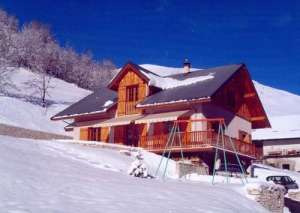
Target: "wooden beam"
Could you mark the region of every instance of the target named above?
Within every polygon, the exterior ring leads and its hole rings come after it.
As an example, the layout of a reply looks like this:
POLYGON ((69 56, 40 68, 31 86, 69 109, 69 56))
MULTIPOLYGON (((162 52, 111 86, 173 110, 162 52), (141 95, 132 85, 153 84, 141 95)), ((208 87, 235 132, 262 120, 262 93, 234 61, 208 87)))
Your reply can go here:
POLYGON ((264 120, 267 118, 265 116, 262 116, 258 117, 253 117, 252 116, 251 121, 259 121, 264 120))
POLYGON ((256 96, 256 93, 246 93, 248 94, 244 94, 244 98, 251 98, 256 96))

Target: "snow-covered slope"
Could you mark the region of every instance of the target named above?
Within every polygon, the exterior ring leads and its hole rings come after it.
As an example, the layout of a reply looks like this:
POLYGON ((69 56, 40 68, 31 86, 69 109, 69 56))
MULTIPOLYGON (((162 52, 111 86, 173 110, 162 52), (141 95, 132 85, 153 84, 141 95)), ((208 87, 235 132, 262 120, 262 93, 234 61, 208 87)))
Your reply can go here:
POLYGON ((11 77, 12 82, 15 87, 5 87, 6 91, 0 94, 0 104, 1 108, 0 113, 0 124, 3 124, 31 129, 41 131, 58 134, 71 135, 63 130, 67 123, 61 122, 54 122, 50 121, 50 117, 66 108, 71 104, 76 102, 92 92, 90 91, 82 89, 72 84, 67 83, 59 79, 54 78, 51 80, 51 84, 54 88, 49 89, 50 96, 46 95, 46 101, 51 103, 51 106, 45 109, 39 105, 40 101, 39 95, 35 89, 28 87, 26 82, 31 80, 36 76, 31 72, 22 68, 16 70, 11 77))
MULTIPOLYGON (((121 155, 115 150, 100 149, 52 141, 38 141, 0 136, 0 206, 1 212, 44 213, 61 212, 65 213, 128 212, 163 212, 167 213, 174 212, 217 212, 230 213, 235 212, 254 213, 269 212, 253 200, 246 197, 244 185, 241 179, 230 178, 230 184, 224 183, 224 177, 215 177, 215 185, 211 185, 212 176, 194 176, 194 181, 181 181, 167 177, 166 181, 160 181, 161 173, 157 180, 131 177, 126 173, 135 158, 121 155)), ((153 168, 157 168, 159 156, 152 154, 147 156, 145 162, 153 168)), ((155 169, 150 169, 151 174, 155 174, 155 169)))

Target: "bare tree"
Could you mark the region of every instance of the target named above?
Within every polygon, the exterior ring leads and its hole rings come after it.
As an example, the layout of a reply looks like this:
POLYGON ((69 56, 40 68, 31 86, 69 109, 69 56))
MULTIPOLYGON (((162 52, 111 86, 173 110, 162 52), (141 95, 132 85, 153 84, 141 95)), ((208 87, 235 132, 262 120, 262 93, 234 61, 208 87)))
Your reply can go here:
POLYGON ((6 59, 2 58, 0 58, 0 92, 5 92, 5 88, 10 86, 14 86, 13 85, 11 81, 11 78, 10 78, 13 71, 13 69, 11 68, 9 68, 8 64, 9 64, 6 59))
POLYGON ((52 83, 52 77, 45 72, 37 72, 39 73, 35 73, 34 77, 28 81, 26 83, 29 88, 34 89, 34 93, 37 93, 38 95, 41 99, 41 105, 42 107, 46 108, 47 104, 46 103, 46 96, 48 96, 50 98, 49 90, 55 87, 54 86, 52 83))

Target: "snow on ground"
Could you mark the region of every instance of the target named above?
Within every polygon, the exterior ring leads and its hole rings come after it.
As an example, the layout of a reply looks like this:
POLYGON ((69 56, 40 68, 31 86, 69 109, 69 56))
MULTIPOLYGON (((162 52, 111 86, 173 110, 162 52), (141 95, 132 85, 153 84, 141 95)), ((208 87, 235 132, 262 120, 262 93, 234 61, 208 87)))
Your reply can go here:
POLYGON ((16 70, 13 74, 11 78, 15 88, 9 87, 6 88, 6 92, 0 94, 0 123, 3 124, 20 127, 41 131, 57 134, 68 135, 71 134, 64 131, 64 128, 67 124, 63 122, 53 122, 49 119, 54 115, 91 93, 90 91, 79 88, 76 86, 55 78, 51 79, 51 84, 55 87, 49 90, 50 96, 46 96, 46 101, 53 103, 46 110, 37 103, 40 101, 39 96, 34 89, 30 88, 25 83, 35 77, 34 73, 22 68, 16 70))
POLYGON ((46 109, 42 108, 41 106, 29 103, 15 98, 7 97, 0 97, 0 106, 1 110, 0 117, 0 123, 12 126, 21 127, 34 130, 64 135, 70 135, 70 133, 65 132, 64 128, 67 124, 63 122, 54 122, 49 119, 56 113, 63 110, 67 105, 59 105, 55 104, 46 109))
MULTIPOLYGON (((172 178, 172 170, 170 168, 166 181, 137 178, 128 175, 127 171, 135 157, 122 155, 114 150, 101 149, 54 141, 39 141, 0 136, 0 208, 2 212, 13 213, 25 213, 54 212, 58 213, 103 212, 164 212, 168 213, 185 212, 269 212, 254 201, 246 197, 244 186, 241 182, 226 184, 222 183, 222 179, 216 179, 215 185, 211 185, 211 176, 203 177, 199 176, 196 181, 184 181, 172 178)), ((144 153, 147 166, 151 173, 155 173, 160 156, 144 153)), ((161 169, 159 176, 163 175, 161 169)))
MULTIPOLYGON (((48 92, 49 92, 50 96, 46 95, 46 100, 50 100, 56 103, 64 103, 68 104, 76 102, 92 92, 78 87, 73 84, 68 83, 62 80, 55 78, 51 78, 50 85, 55 88, 50 88, 48 92)), ((37 77, 33 72, 23 68, 19 68, 14 71, 11 77, 12 83, 17 87, 15 88, 7 87, 6 89, 10 97, 14 95, 18 97, 19 96, 23 97, 40 98, 40 96, 33 87, 29 87, 26 83, 37 77)))

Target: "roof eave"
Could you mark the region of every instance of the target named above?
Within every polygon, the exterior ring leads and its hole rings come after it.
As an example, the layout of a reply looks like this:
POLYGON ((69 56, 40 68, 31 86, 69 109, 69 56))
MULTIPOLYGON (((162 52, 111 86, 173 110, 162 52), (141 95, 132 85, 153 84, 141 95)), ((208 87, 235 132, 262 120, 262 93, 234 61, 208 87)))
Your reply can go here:
POLYGON ((183 105, 183 104, 188 102, 190 104, 200 103, 209 102, 211 101, 211 99, 210 97, 206 97, 206 98, 195 100, 187 100, 167 102, 161 103, 157 103, 150 105, 137 105, 136 108, 142 109, 157 108, 161 107, 174 106, 183 105))
POLYGON ((145 69, 141 67, 129 61, 130 62, 127 62, 119 72, 111 81, 107 87, 109 89, 117 91, 116 83, 117 81, 122 75, 124 71, 124 70, 128 69, 129 66, 132 70, 133 70, 148 83, 150 79, 149 80, 148 76, 144 75, 140 70, 141 70, 145 69), (138 67, 139 69, 136 68, 138 67))

